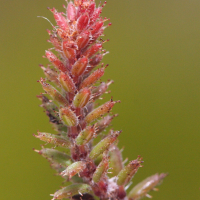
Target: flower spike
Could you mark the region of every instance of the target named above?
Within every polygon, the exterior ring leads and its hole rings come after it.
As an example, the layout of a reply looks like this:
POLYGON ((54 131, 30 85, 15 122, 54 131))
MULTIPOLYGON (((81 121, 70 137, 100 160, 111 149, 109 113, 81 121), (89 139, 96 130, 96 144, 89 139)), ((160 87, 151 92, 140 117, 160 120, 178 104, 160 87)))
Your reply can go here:
POLYGON ((103 8, 107 2, 97 5, 95 0, 65 0, 68 5, 64 6, 65 12, 59 12, 55 8, 49 9, 53 14, 55 21, 52 25, 53 30, 47 30, 49 37, 48 42, 52 44, 52 48, 46 51, 44 56, 51 63, 46 67, 40 65, 46 78, 40 78, 40 82, 45 93, 37 96, 42 103, 41 106, 48 117, 55 133, 39 132, 34 136, 42 141, 50 147, 39 150, 35 150, 49 161, 52 168, 66 181, 68 186, 61 189, 52 194, 52 200, 60 199, 85 200, 92 200, 96 199, 105 200, 138 200, 144 196, 148 196, 148 192, 163 180, 165 174, 156 174, 146 179, 137 185, 127 194, 127 188, 130 184, 133 177, 138 170, 142 163, 141 158, 131 161, 125 166, 124 165, 122 154, 117 146, 118 142, 118 137, 122 131, 114 131, 111 129, 107 134, 107 129, 113 120, 118 115, 111 113, 113 106, 120 101, 114 101, 112 100, 99 104, 103 95, 109 93, 108 88, 113 81, 102 82, 101 80, 105 72, 108 65, 101 64, 103 57, 109 52, 103 49, 103 44, 109 40, 100 38, 105 35, 103 31, 111 25, 108 18, 103 18, 101 15, 103 8), (57 147, 63 150, 56 150, 57 147))

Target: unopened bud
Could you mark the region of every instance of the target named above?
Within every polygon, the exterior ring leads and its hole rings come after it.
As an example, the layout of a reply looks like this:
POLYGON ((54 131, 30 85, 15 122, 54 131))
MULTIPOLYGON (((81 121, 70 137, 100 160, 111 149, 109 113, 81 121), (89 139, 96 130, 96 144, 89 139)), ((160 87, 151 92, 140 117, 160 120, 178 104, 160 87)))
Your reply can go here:
POLYGON ((93 137, 96 131, 95 126, 90 126, 86 127, 83 131, 81 131, 76 139, 76 144, 79 145, 83 145, 89 142, 93 137))
POLYGON ((79 59, 72 67, 71 72, 74 77, 78 77, 82 75, 86 68, 88 63, 88 59, 87 57, 83 57, 79 59))
POLYGON ((48 148, 44 148, 40 150, 38 151, 39 150, 34 150, 37 152, 42 155, 42 156, 46 158, 52 163, 57 163, 65 167, 66 167, 71 163, 70 158, 71 160, 70 155, 69 157, 66 153, 58 151, 58 150, 48 148))
POLYGON ((71 46, 68 41, 64 40, 66 41, 63 41, 62 45, 63 51, 66 57, 69 61, 71 61, 75 60, 76 56, 76 50, 73 48, 69 46, 71 46))
POLYGON ((40 83, 41 83, 43 88, 47 94, 49 94, 54 100, 59 102, 61 105, 66 105, 64 106, 68 105, 68 101, 60 94, 61 93, 57 91, 54 87, 49 84, 48 84, 42 79, 41 78, 40 83))
POLYGON ((101 61, 103 57, 103 55, 102 54, 98 54, 96 55, 90 60, 89 64, 93 66, 97 66, 101 61))
POLYGON ((109 112, 117 101, 109 101, 104 104, 100 106, 92 111, 85 117, 85 121, 88 123, 90 123, 95 120, 109 112))
POLYGON ((155 186, 156 186, 162 183, 162 180, 168 175, 164 173, 160 174, 156 174, 149 177, 144 180, 138 184, 129 192, 128 197, 129 199, 134 200, 138 200, 148 195, 147 193, 155 188, 155 186))
POLYGON ((81 84, 80 87, 80 89, 91 86, 93 84, 97 82, 104 74, 105 68, 101 68, 99 69, 98 69, 91 74, 85 79, 84 80, 81 84))
POLYGON ((84 169, 86 165, 84 161, 77 161, 70 165, 62 172, 61 173, 62 176, 68 176, 70 180, 74 175, 75 175, 77 174, 84 169))
POLYGON ((78 125, 78 119, 74 112, 69 108, 67 107, 63 107, 65 108, 61 108, 60 107, 59 112, 60 117, 64 123, 65 124, 69 127, 76 126, 78 125))
POLYGON ((56 83, 56 85, 60 86, 58 85, 60 85, 58 79, 58 75, 55 71, 48 67, 46 69, 45 67, 41 65, 41 69, 42 69, 45 75, 49 81, 56 83))
POLYGON ((66 72, 67 71, 67 67, 65 67, 65 66, 54 54, 50 51, 46 51, 46 56, 49 61, 58 69, 63 72, 66 72))
POLYGON ((65 137, 64 139, 64 137, 53 134, 41 132, 38 132, 38 135, 35 135, 36 138, 38 138, 43 141, 57 146, 65 147, 69 148, 71 143, 70 143, 69 139, 65 137))
POLYGON ((89 41, 90 37, 90 32, 86 30, 87 31, 82 32, 77 38, 76 42, 79 49, 82 49, 86 47, 89 41))
POLYGON ((57 191, 53 194, 53 199, 57 199, 70 198, 75 195, 78 194, 91 193, 92 195, 92 189, 89 185, 80 183, 76 183, 78 184, 72 184, 57 191))
POLYGON ((95 183, 98 183, 101 179, 102 176, 105 175, 105 174, 107 171, 109 167, 108 159, 106 156, 97 167, 95 172, 94 173, 92 178, 95 183))
POLYGON ((116 140, 120 133, 119 131, 115 131, 117 132, 113 132, 102 140, 94 147, 90 153, 89 157, 94 160, 95 159, 106 150, 109 148, 112 143, 116 140))
POLYGON ((69 2, 67 8, 67 18, 71 21, 75 21, 76 19, 76 9, 73 3, 71 2, 69 2))
POLYGON ((84 88, 78 92, 74 98, 73 103, 74 107, 78 108, 82 108, 86 106, 86 105, 89 101, 91 96, 91 92, 90 89, 86 88, 84 88))
POLYGON ((92 21, 91 19, 90 24, 94 23, 99 17, 102 11, 102 9, 103 8, 99 7, 95 9, 92 16, 92 21))
POLYGON ((97 130, 98 128, 97 133, 98 134, 105 130, 110 124, 114 118, 115 117, 119 115, 116 114, 111 116, 110 115, 106 116, 101 120, 97 122, 97 130))
POLYGON ((76 89, 76 87, 71 77, 66 73, 61 72, 59 76, 60 83, 65 91, 71 93, 75 93, 76 89))
POLYGON ((84 14, 80 16, 77 21, 77 30, 79 33, 84 30, 87 26, 89 21, 89 18, 88 14, 84 14))
POLYGON ((95 23, 91 28, 91 34, 94 35, 99 32, 99 31, 103 26, 104 23, 101 21, 99 21, 95 23))
POLYGON ((122 170, 124 166, 123 165, 122 155, 120 151, 117 146, 113 145, 109 152, 110 158, 110 168, 112 168, 112 176, 114 176, 118 175, 121 170, 122 170))
POLYGON ((101 43, 97 43, 93 45, 89 48, 89 49, 85 51, 83 55, 88 56, 86 57, 90 58, 100 50, 102 49, 102 44, 101 43))
POLYGON ((137 159, 132 161, 120 171, 117 177, 117 183, 119 186, 128 184, 133 177, 136 173, 138 171, 139 167, 142 167, 141 164, 143 161, 141 161, 141 158, 137 158, 137 159))

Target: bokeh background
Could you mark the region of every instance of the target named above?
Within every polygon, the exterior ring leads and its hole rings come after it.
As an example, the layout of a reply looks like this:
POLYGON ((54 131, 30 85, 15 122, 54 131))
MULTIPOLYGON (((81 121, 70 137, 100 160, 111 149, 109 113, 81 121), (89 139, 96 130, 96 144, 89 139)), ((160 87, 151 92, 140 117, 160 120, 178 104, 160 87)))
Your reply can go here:
MULTIPOLYGON (((112 92, 108 97, 113 96, 115 100, 120 99, 122 103, 115 106, 114 112, 121 114, 113 123, 115 129, 123 130, 120 139, 120 146, 125 147, 124 158, 134 159, 140 154, 144 159, 144 167, 140 169, 133 180, 134 185, 146 177, 157 172, 169 172, 169 176, 159 188, 160 192, 151 192, 155 200, 177 200, 200 199, 200 150, 199 146, 200 136, 200 36, 200 0, 109 0, 103 12, 103 16, 110 17, 113 24, 106 32, 106 37, 111 40, 103 46, 111 52, 104 59, 104 63, 109 63, 104 80, 111 78, 116 82, 111 86, 112 92)), ((37 81, 43 74, 37 64, 48 62, 42 57, 44 50, 52 46, 45 41, 49 38, 45 29, 51 29, 51 25, 45 20, 36 16, 45 16, 54 23, 52 15, 46 8, 53 7, 63 10, 62 5, 66 2, 62 0, 36 0, 32 1, 22 0, 0 0, 0 24, 1 28, 0 35, 0 103, 1 107, 0 124, 0 155, 0 177, 1 181, 0 188, 1 198, 6 200, 10 199, 47 200, 52 199, 49 195, 61 187, 62 178, 54 176, 54 171, 50 169, 48 162, 32 150, 32 148, 40 148, 41 142, 32 136, 37 130, 51 132, 51 128, 45 115, 39 105, 36 95, 43 91, 41 87, 37 81)))

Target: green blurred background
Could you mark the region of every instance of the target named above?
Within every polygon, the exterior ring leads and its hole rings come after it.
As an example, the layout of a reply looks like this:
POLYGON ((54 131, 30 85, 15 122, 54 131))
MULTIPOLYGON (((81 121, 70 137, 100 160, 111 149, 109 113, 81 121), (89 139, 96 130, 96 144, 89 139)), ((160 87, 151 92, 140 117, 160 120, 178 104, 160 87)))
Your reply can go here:
MULTIPOLYGON (((160 191, 151 193, 155 200, 177 200, 200 199, 200 150, 199 146, 200 136, 200 77, 200 0, 109 0, 102 15, 111 18, 113 25, 106 32, 106 37, 111 41, 103 46, 111 52, 104 59, 104 63, 109 63, 104 80, 110 78, 115 80, 111 94, 115 100, 120 99, 122 103, 115 106, 114 112, 120 114, 113 123, 114 127, 123 131, 120 137, 120 146, 125 147, 124 158, 134 159, 140 154, 144 159, 144 167, 140 169, 133 180, 134 184, 157 172, 169 172, 169 175, 160 187, 160 191)), ((62 178, 54 176, 54 171, 50 169, 48 162, 40 156, 32 151, 32 148, 40 148, 41 142, 32 136, 37 130, 51 132, 51 128, 45 115, 39 105, 36 95, 43 91, 41 86, 36 82, 43 74, 37 64, 48 62, 42 58, 45 49, 52 46, 45 41, 49 38, 45 29, 51 29, 50 24, 45 20, 36 16, 44 16, 48 18, 54 23, 52 15, 46 8, 53 7, 63 10, 62 5, 66 2, 62 0, 0 0, 0 50, 1 54, 0 65, 0 76, 1 94, 0 98, 1 112, 0 118, 1 130, 0 138, 1 160, 0 175, 1 181, 0 190, 1 198, 6 200, 10 199, 47 200, 52 198, 48 195, 60 188, 62 178)))

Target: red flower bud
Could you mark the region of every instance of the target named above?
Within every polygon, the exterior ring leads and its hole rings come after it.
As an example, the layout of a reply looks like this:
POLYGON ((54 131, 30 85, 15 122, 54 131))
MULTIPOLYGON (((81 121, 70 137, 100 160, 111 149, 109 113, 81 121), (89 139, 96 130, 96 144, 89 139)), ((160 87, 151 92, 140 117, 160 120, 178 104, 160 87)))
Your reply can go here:
POLYGON ((76 19, 76 9, 73 3, 71 2, 69 2, 67 8, 67 18, 71 21, 75 21, 76 19))
POLYGON ((88 7, 88 13, 90 17, 91 17, 94 12, 96 6, 95 3, 91 3, 88 7))
POLYGON ((79 59, 72 67, 71 72, 74 77, 78 77, 82 75, 86 68, 88 63, 88 59, 87 57, 83 57, 79 59))
POLYGON ((93 45, 82 54, 86 56, 89 58, 93 56, 95 54, 101 49, 102 49, 102 44, 101 43, 97 43, 93 45))
POLYGON ((65 67, 65 66, 54 54, 50 51, 46 51, 46 56, 49 61, 52 62, 53 65, 58 69, 63 72, 66 72, 67 71, 67 67, 65 67))
POLYGON ((90 36, 90 32, 88 31, 84 31, 86 32, 81 33, 77 38, 76 42, 78 47, 80 50, 86 47, 89 41, 90 37, 88 36, 90 36))
POLYGON ((86 87, 88 87, 95 83, 104 75, 105 68, 101 68, 99 69, 98 69, 91 74, 81 83, 80 88, 80 89, 86 87))
POLYGON ((103 57, 103 55, 102 54, 98 54, 96 55, 90 60, 89 64, 93 66, 97 66, 101 61, 103 57))
POLYGON ((92 16, 92 21, 91 19, 90 24, 94 23, 99 17, 102 12, 102 8, 100 7, 96 9, 95 10, 92 16))
POLYGON ((96 22, 90 29, 91 29, 91 34, 94 35, 99 32, 99 31, 102 27, 104 23, 102 22, 104 21, 100 21, 96 22))
POLYGON ((77 31, 80 32, 84 30, 87 26, 89 21, 89 17, 88 14, 84 14, 80 16, 77 21, 77 31))
POLYGON ((75 60, 76 56, 76 50, 75 49, 70 47, 72 45, 70 44, 69 43, 69 42, 65 40, 66 41, 63 41, 62 45, 63 51, 67 59, 68 57, 69 61, 71 61, 75 60))

